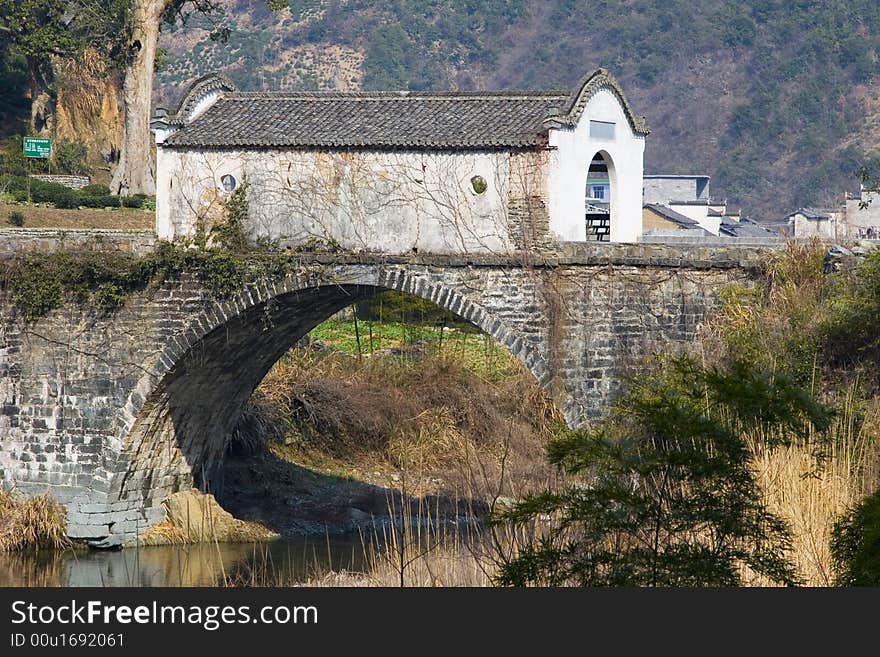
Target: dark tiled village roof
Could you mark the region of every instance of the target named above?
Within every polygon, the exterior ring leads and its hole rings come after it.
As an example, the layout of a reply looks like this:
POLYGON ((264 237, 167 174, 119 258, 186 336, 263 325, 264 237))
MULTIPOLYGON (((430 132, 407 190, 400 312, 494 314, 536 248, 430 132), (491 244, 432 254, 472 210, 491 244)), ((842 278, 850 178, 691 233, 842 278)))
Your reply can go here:
POLYGON ((797 214, 801 214, 808 219, 817 220, 824 220, 832 218, 832 212, 829 210, 810 207, 804 207, 788 216, 790 217, 797 214))
POLYGON ((761 226, 756 223, 749 220, 743 220, 739 222, 731 221, 722 221, 720 228, 720 233, 725 236, 736 237, 771 238, 776 236, 774 233, 761 226))
POLYGON ((493 149, 530 148, 547 144, 549 128, 568 128, 576 125, 593 95, 604 89, 616 94, 634 134, 645 135, 649 133, 643 117, 635 116, 616 79, 604 69, 598 69, 582 79, 573 91, 434 93, 407 92, 350 93, 328 92, 279 93, 275 92, 241 92, 222 75, 211 74, 195 80, 173 111, 157 108, 155 126, 174 129, 162 144, 166 147, 225 148, 246 147, 416 149, 493 149))
POLYGON ((271 147, 377 147, 381 148, 486 149, 509 147, 530 147, 547 143, 547 130, 541 125, 549 113, 562 105, 568 97, 568 93, 479 93, 475 94, 379 93, 275 93, 233 92, 225 94, 203 114, 167 139, 167 146, 226 147, 266 146, 271 147))

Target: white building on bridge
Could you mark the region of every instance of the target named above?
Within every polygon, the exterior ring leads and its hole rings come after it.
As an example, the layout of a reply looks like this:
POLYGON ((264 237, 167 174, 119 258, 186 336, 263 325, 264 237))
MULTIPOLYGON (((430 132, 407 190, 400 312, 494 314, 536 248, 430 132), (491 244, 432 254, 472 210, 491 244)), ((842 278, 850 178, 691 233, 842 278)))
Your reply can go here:
POLYGON ((366 93, 241 93, 223 76, 209 75, 195 82, 173 111, 158 110, 151 124, 157 141, 157 233, 166 240, 206 232, 223 220, 225 200, 247 180, 248 216, 246 227, 251 237, 267 237, 287 246, 312 240, 330 240, 347 249, 387 253, 507 253, 531 247, 551 248, 560 242, 593 240, 635 243, 642 232, 643 152, 648 131, 643 118, 635 116, 615 78, 601 68, 583 79, 572 92, 366 93))

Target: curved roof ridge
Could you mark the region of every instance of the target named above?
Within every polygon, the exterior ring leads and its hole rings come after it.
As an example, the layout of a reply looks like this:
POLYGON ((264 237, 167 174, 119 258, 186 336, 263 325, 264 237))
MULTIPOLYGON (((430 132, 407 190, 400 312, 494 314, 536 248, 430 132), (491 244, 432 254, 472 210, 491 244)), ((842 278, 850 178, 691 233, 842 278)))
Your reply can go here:
POLYGON ((619 82, 610 72, 603 68, 599 68, 581 79, 558 114, 549 116, 545 123, 551 126, 556 125, 568 127, 576 125, 584 111, 588 102, 600 89, 607 88, 615 94, 622 106, 632 129, 635 133, 647 136, 650 132, 644 117, 635 115, 627 99, 619 82))
POLYGON ((214 91, 238 92, 236 85, 224 75, 214 72, 202 76, 193 81, 182 93, 174 109, 169 112, 168 122, 172 124, 180 124, 186 122, 186 115, 193 110, 205 96, 214 91))
POLYGON ((453 92, 407 91, 347 92, 332 91, 268 92, 239 91, 225 76, 214 74, 203 76, 192 83, 166 122, 178 128, 163 143, 170 147, 264 146, 269 147, 363 147, 404 148, 408 146, 423 148, 523 148, 547 145, 550 128, 575 126, 591 97, 601 89, 610 89, 619 100, 635 133, 648 135, 643 118, 635 117, 617 81, 605 69, 599 69, 582 79, 575 91, 510 90, 453 92), (201 102, 214 97, 217 101, 209 106, 201 102), (194 113, 201 106, 205 112, 194 113))

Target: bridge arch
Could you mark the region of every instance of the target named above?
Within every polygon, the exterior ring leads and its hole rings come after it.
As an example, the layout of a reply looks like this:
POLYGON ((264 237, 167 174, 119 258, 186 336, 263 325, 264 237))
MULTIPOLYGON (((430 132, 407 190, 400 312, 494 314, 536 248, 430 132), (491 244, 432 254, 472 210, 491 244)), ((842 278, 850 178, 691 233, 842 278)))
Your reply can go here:
POLYGON ((227 438, 251 394, 275 362, 312 328, 342 309, 386 290, 406 292, 427 300, 475 324, 521 361, 545 389, 550 384, 550 372, 545 357, 503 320, 449 284, 430 280, 423 269, 357 265, 329 277, 304 280, 291 277, 274 283, 262 282, 250 286, 226 301, 211 303, 181 332, 170 339, 134 388, 117 418, 119 461, 111 480, 110 497, 114 500, 136 501, 148 519, 170 493, 195 484, 205 487, 221 464, 227 438))

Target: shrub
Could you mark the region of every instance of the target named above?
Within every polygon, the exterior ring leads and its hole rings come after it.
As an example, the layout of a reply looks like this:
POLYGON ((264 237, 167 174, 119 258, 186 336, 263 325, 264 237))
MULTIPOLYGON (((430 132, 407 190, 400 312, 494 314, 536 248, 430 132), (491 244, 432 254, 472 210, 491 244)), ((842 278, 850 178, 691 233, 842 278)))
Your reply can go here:
POLYGON ((3 176, 0 176, 0 187, 3 191, 13 193, 22 191, 26 192, 28 188, 28 177, 21 175, 7 175, 3 176))
POLYGON ((130 208, 134 208, 138 209, 143 207, 144 201, 146 200, 147 196, 143 194, 138 194, 133 196, 127 196, 121 197, 121 202, 123 207, 130 208))
POLYGON ((10 225, 19 227, 24 225, 25 219, 24 214, 19 211, 12 211, 9 215, 7 221, 10 225))
POLYGON ((852 270, 835 276, 835 282, 827 304, 828 311, 825 323, 827 349, 833 364, 848 367, 861 365, 874 374, 874 382, 877 383, 876 364, 880 358, 880 265, 880 249, 875 249, 864 256, 859 265, 852 270))
POLYGON ((79 197, 76 194, 69 190, 70 193, 64 194, 59 194, 55 196, 54 205, 57 209, 75 209, 79 207, 80 201, 79 197))
POLYGON ((108 186, 99 184, 90 184, 77 191, 82 196, 94 197, 97 196, 111 196, 111 191, 108 186))
POLYGON ((103 196, 81 196, 79 199, 79 204, 84 207, 93 208, 119 207, 121 197, 109 195, 105 195, 103 196))
POLYGON ((58 142, 54 148, 54 165, 53 169, 61 173, 77 175, 84 175, 90 172, 87 162, 87 156, 88 152, 86 146, 79 142, 58 142))
POLYGON ((835 524, 832 531, 831 550, 836 586, 880 586, 880 489, 872 495, 864 499, 854 508, 843 514, 835 524))
POLYGON ((73 190, 63 185, 37 180, 30 180, 30 191, 32 201, 36 203, 49 203, 53 204, 57 207, 77 207, 76 201, 77 195, 73 190))
POLYGON ((515 526, 542 526, 543 518, 551 517, 553 525, 525 544, 516 556, 503 563, 496 579, 503 585, 661 586, 740 586, 743 564, 775 582, 792 585, 800 581, 787 555, 791 545, 790 528, 766 506, 751 466, 749 442, 759 436, 765 446, 788 444, 802 438, 811 426, 821 431, 828 427, 831 414, 787 378, 761 372, 740 361, 726 369, 704 368, 687 356, 670 359, 650 375, 632 380, 632 390, 617 404, 611 416, 592 429, 564 434, 548 444, 549 461, 577 479, 567 489, 530 495, 493 522, 511 522, 515 526))

